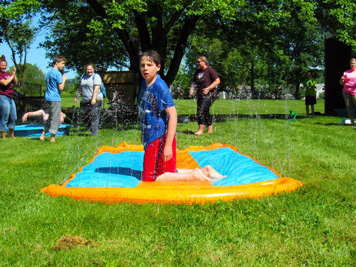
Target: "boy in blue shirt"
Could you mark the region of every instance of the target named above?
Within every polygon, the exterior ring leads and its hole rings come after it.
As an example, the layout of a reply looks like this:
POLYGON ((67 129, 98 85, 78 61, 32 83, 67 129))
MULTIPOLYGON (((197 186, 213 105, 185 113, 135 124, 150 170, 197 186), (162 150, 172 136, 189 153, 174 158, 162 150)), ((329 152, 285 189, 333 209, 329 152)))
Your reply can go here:
POLYGON ((208 165, 201 169, 180 169, 178 174, 176 167, 176 140, 175 133, 177 125, 177 115, 172 96, 166 83, 162 80, 158 74, 161 66, 159 54, 153 50, 149 50, 142 54, 140 62, 140 70, 144 79, 141 84, 138 100, 138 106, 140 118, 141 134, 142 142, 145 150, 142 177, 142 181, 148 182, 159 181, 181 181, 198 180, 213 181, 225 177, 217 172, 210 166, 208 165))
POLYGON ((153 50, 149 50, 142 54, 140 62, 140 70, 144 79, 141 84, 138 100, 138 105, 140 117, 141 133, 141 137, 145 152, 144 159, 144 164, 142 176, 142 181, 155 181, 157 177, 166 172, 176 172, 176 141, 175 134, 177 123, 177 115, 172 96, 166 83, 163 81, 158 73, 161 67, 159 54, 153 50))
POLYGON ((58 132, 58 129, 61 123, 60 121, 61 115, 61 92, 64 88, 67 77, 63 74, 61 72, 64 68, 66 61, 65 57, 61 56, 57 56, 54 61, 54 65, 52 69, 47 73, 46 77, 46 81, 45 104, 49 111, 49 116, 47 121, 45 122, 42 134, 39 139, 43 141, 45 137, 45 133, 49 131, 51 135, 50 142, 55 142, 55 136, 58 132))

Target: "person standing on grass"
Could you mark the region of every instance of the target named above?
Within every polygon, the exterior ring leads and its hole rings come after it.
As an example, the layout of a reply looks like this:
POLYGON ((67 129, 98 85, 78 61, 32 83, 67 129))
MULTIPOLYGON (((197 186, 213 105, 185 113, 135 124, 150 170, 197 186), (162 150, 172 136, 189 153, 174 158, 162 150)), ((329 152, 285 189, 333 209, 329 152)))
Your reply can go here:
POLYGON ((50 142, 55 142, 55 137, 58 132, 58 129, 61 123, 60 121, 61 115, 61 91, 64 90, 65 84, 67 79, 66 75, 62 74, 61 71, 63 71, 66 61, 65 57, 61 56, 57 56, 54 61, 53 68, 47 73, 46 78, 45 104, 49 111, 49 115, 48 119, 44 124, 43 132, 39 139, 42 141, 45 139, 45 134, 49 131, 51 135, 50 142))
POLYGON ((212 118, 210 114, 210 107, 216 99, 217 95, 217 87, 220 83, 220 79, 217 72, 211 67, 208 64, 206 57, 202 56, 197 59, 198 69, 194 75, 193 84, 190 89, 191 96, 194 96, 196 89, 198 98, 197 103, 197 113, 199 128, 194 134, 198 136, 203 134, 206 125, 208 133, 213 133, 212 118))
POLYGON ((314 116, 314 106, 316 103, 316 90, 315 90, 317 86, 316 84, 316 80, 313 79, 311 71, 308 71, 306 75, 307 78, 305 79, 303 83, 303 87, 305 91, 305 97, 306 113, 308 118, 309 116, 309 105, 311 108, 311 115, 314 116))
POLYGON ((11 138, 15 138, 14 134, 14 130, 17 118, 17 114, 16 107, 15 103, 13 99, 14 93, 13 86, 18 84, 16 73, 16 69, 14 66, 11 73, 6 72, 7 68, 7 62, 4 55, 0 59, 0 126, 1 138, 5 139, 6 137, 7 128, 9 128, 9 135, 11 138))
POLYGON ((343 89, 342 93, 345 103, 349 118, 351 122, 351 125, 355 125, 355 111, 354 111, 356 107, 356 58, 352 58, 350 61, 350 67, 352 68, 344 72, 342 77, 340 79, 340 84, 343 85, 343 89))
POLYGON ((175 135, 177 124, 177 115, 172 96, 166 83, 163 81, 158 73, 161 67, 159 54, 154 50, 148 50, 142 54, 140 61, 140 70, 144 80, 141 83, 138 101, 138 107, 140 119, 141 137, 145 152, 144 154, 143 171, 141 175, 142 181, 146 182, 161 181, 176 181, 199 180, 214 181, 224 177, 217 172, 209 165, 201 169, 178 170, 176 168, 176 139, 175 135))
POLYGON ((85 117, 88 117, 89 122, 92 136, 97 136, 98 133, 101 108, 103 101, 103 95, 100 90, 102 82, 101 76, 95 73, 95 69, 93 64, 88 64, 84 67, 86 72, 81 78, 81 84, 79 88, 78 92, 74 101, 76 104, 79 100, 80 96, 82 96, 82 100, 80 104, 82 110, 84 110, 85 117))

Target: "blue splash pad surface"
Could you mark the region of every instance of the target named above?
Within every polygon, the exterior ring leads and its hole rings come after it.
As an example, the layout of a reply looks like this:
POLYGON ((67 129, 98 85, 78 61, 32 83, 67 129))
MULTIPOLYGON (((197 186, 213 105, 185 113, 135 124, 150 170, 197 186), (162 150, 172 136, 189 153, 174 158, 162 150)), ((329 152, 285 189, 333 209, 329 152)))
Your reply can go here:
MULTIPOLYGON (((74 178, 66 184, 66 187, 136 187, 140 182, 140 174, 142 170, 144 152, 130 151, 125 151, 120 153, 111 153, 107 152, 97 155, 92 162, 85 166, 81 172, 76 173, 74 178)), ((219 148, 213 150, 193 151, 189 152, 195 161, 202 167, 210 165, 216 170, 223 175, 227 175, 227 177, 213 183, 214 186, 228 186, 241 185, 272 180, 280 177, 271 170, 252 159, 235 151, 230 148, 219 148)))
POLYGON ((210 165, 222 175, 226 175, 228 176, 213 183, 214 186, 224 186, 241 185, 265 181, 271 180, 279 178, 277 174, 273 172, 268 168, 260 164, 254 160, 249 157, 236 152, 230 148, 220 148, 214 150, 198 151, 190 152, 190 153, 200 166, 203 167, 207 165, 210 165))
MULTIPOLYGON (((26 124, 24 125, 16 125, 14 131, 16 137, 40 137, 42 133, 43 129, 43 125, 37 124, 26 124)), ((56 137, 59 136, 69 135, 70 130, 73 126, 74 125, 65 124, 61 124, 59 128, 56 137)), ((51 136, 51 135, 48 131, 45 136, 51 136)))

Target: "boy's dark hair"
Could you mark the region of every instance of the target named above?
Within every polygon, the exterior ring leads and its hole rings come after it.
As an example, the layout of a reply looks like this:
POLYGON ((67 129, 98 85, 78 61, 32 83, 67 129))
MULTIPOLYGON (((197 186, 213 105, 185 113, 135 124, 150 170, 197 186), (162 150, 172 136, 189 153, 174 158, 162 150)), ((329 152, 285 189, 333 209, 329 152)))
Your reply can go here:
POLYGON ((152 60, 157 66, 160 65, 161 58, 159 54, 156 50, 147 50, 143 52, 140 58, 141 61, 142 57, 146 57, 152 60))
POLYGON ((60 55, 55 58, 53 63, 55 64, 63 61, 66 63, 66 58, 63 56, 60 55))

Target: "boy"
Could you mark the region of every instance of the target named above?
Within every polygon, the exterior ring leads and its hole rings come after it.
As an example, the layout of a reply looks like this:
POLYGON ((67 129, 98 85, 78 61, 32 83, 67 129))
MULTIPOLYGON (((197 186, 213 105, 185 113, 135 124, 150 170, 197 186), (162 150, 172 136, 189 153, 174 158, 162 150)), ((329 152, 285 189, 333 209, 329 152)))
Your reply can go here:
POLYGON ((310 71, 308 71, 306 75, 307 77, 305 81, 304 80, 303 85, 305 92, 305 97, 306 113, 308 118, 309 116, 309 106, 311 106, 311 111, 313 117, 314 115, 314 106, 316 103, 316 93, 315 89, 317 86, 316 87, 316 82, 312 77, 312 75, 310 71))
POLYGON ((50 142, 55 142, 55 136, 58 132, 58 129, 60 125, 61 109, 61 92, 64 88, 66 80, 67 80, 66 76, 59 71, 63 71, 66 61, 66 59, 62 56, 57 56, 54 61, 54 65, 52 69, 47 73, 46 78, 45 104, 49 110, 49 116, 47 121, 45 122, 42 134, 39 139, 43 141, 45 137, 45 133, 49 131, 51 134, 50 142))
POLYGON ((142 54, 140 62, 140 69, 143 79, 140 89, 140 93, 138 99, 138 106, 140 117, 141 133, 141 137, 145 152, 142 179, 144 181, 155 181, 157 177, 167 172, 176 173, 176 142, 175 133, 177 125, 177 115, 172 96, 166 83, 163 81, 158 73, 161 67, 159 54, 153 50, 149 50, 142 54))
POLYGON ((138 107, 140 116, 141 136, 142 142, 145 150, 142 177, 142 181, 148 182, 159 181, 181 181, 200 180, 212 182, 225 177, 217 172, 209 165, 201 169, 180 169, 178 174, 176 167, 176 142, 175 133, 177 125, 177 114, 172 97, 168 87, 158 74, 161 66, 159 54, 153 50, 149 50, 142 54, 140 62, 140 70, 144 79, 141 84, 138 100, 138 107))

